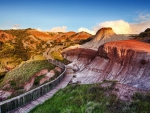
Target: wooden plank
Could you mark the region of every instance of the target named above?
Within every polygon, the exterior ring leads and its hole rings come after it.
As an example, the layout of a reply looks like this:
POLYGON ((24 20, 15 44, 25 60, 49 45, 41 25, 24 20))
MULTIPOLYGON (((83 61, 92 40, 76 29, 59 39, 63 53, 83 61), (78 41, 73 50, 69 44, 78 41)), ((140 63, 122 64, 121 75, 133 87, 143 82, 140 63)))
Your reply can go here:
POLYGON ((24 109, 20 108, 19 111, 19 113, 27 113, 24 109))
POLYGON ((30 110, 28 108, 24 107, 22 109, 23 112, 21 113, 28 113, 30 110))
POLYGON ((33 106, 39 105, 37 104, 40 104, 35 101, 30 102, 35 105, 33 106))

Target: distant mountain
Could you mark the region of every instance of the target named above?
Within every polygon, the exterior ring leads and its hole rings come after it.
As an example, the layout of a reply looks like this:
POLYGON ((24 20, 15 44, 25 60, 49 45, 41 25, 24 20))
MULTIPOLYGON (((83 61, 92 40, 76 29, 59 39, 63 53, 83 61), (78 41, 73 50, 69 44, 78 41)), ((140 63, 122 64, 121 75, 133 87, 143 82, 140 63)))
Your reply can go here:
POLYGON ((94 49, 98 49, 99 46, 105 43, 113 41, 124 40, 128 39, 128 37, 122 35, 118 35, 114 32, 112 28, 100 28, 102 29, 98 30, 96 34, 91 41, 86 43, 82 45, 81 44, 81 48, 87 48, 94 49))

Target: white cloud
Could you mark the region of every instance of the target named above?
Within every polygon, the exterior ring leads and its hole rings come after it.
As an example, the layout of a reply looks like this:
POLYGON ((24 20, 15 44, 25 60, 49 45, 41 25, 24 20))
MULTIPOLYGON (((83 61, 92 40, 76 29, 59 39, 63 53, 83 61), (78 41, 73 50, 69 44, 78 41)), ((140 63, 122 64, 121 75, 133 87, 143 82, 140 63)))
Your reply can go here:
POLYGON ((92 31, 86 28, 81 27, 81 28, 78 29, 78 32, 80 32, 84 31, 93 35, 95 34, 95 31, 92 31))
POLYGON ((111 27, 114 31, 115 33, 120 34, 138 34, 142 32, 147 28, 150 27, 150 18, 148 18, 150 15, 150 14, 146 14, 145 18, 144 16, 140 16, 141 20, 141 22, 133 23, 129 23, 123 20, 110 21, 102 22, 96 26, 93 27, 93 31, 97 32, 100 28, 105 27, 111 27))
POLYGON ((19 29, 20 27, 20 25, 18 24, 14 24, 16 25, 13 25, 12 29, 19 29))
POLYGON ((124 21, 125 20, 117 20, 115 21, 109 21, 103 22, 99 24, 93 28, 94 31, 98 31, 100 28, 105 27, 111 27, 114 31, 115 33, 120 34, 128 34, 132 33, 132 30, 129 23, 124 21))
POLYGON ((150 13, 140 13, 136 19, 135 20, 139 22, 143 22, 148 21, 150 20, 150 13))
POLYGON ((141 12, 135 20, 136 20, 136 23, 130 23, 130 27, 132 28, 132 32, 135 33, 139 33, 143 31, 147 28, 150 28, 150 13, 141 12))
POLYGON ((132 33, 138 34, 139 33, 143 32, 146 28, 150 28, 150 20, 148 21, 137 23, 131 23, 130 26, 132 29, 132 33))
POLYGON ((50 28, 50 32, 66 32, 67 28, 67 26, 64 26, 60 27, 55 27, 51 29, 50 28))
POLYGON ((42 31, 42 29, 40 28, 38 28, 35 30, 42 31))

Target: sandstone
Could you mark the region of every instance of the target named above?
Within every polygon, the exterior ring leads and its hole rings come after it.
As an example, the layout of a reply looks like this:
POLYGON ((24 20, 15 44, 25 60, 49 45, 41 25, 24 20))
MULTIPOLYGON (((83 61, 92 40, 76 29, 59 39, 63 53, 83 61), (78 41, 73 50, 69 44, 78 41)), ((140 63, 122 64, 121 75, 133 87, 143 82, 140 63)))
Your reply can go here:
POLYGON ((95 57, 97 53, 97 51, 89 49, 79 48, 75 49, 73 49, 71 50, 65 51, 62 53, 65 59, 66 58, 68 60, 72 62, 72 63, 69 64, 68 66, 69 66, 76 71, 78 70, 82 70, 84 66, 85 66, 92 61, 95 57))
POLYGON ((39 76, 44 75, 48 73, 48 69, 43 69, 41 70, 34 75, 35 76, 39 76))
MULTIPOLYGON (((41 79, 39 83, 40 85, 44 83, 45 82, 49 81, 55 74, 54 70, 52 70, 46 74, 44 78, 41 79)), ((55 68, 61 72, 61 70, 58 66, 58 69, 57 67, 55 68)))
POLYGON ((35 78, 32 78, 29 82, 24 85, 24 89, 25 91, 29 91, 32 87, 34 83, 35 78))
POLYGON ((59 72, 63 71, 60 69, 62 68, 56 67, 55 67, 55 71, 56 70, 59 72))
POLYGON ((84 53, 89 53, 88 50, 84 49, 78 50, 71 50, 65 53, 64 54, 65 58, 66 58, 73 61, 70 65, 74 68, 73 64, 75 64, 79 69, 82 64, 82 69, 76 73, 77 77, 72 79, 73 82, 79 81, 83 84, 95 83, 100 82, 104 80, 114 80, 118 81, 123 84, 126 84, 133 87, 140 89, 149 89, 150 87, 150 75, 149 77, 150 71, 150 62, 149 64, 150 56, 150 45, 146 43, 141 42, 134 40, 125 40, 123 41, 119 41, 109 42, 100 46, 97 52, 97 54, 93 54, 92 59, 92 61, 90 57, 87 57, 91 55, 81 53, 84 51, 84 53), (71 59, 76 59, 74 60, 71 59), (86 61, 91 61, 89 62, 86 61))
POLYGON ((11 96, 12 92, 8 91, 0 90, 0 101, 2 101, 6 99, 10 96, 11 96))
POLYGON ((97 32, 93 39, 91 41, 84 44, 79 47, 81 48, 85 48, 97 50, 99 46, 100 46, 108 42, 116 41, 121 40, 126 40, 130 38, 122 35, 118 35, 114 32, 112 28, 106 27, 107 28, 102 28, 99 30, 97 32))
POLYGON ((50 78, 54 76, 55 74, 54 70, 52 70, 45 75, 50 78))
MULTIPOLYGON (((31 89, 34 83, 35 79, 35 77, 43 75, 46 75, 48 73, 48 69, 43 69, 38 72, 34 74, 34 76, 29 82, 25 83, 24 88, 25 91, 27 91, 31 89)), ((46 82, 43 80, 42 80, 42 81, 46 82)))
POLYGON ((46 76, 45 77, 41 79, 39 83, 40 85, 47 81, 49 81, 50 77, 46 76))

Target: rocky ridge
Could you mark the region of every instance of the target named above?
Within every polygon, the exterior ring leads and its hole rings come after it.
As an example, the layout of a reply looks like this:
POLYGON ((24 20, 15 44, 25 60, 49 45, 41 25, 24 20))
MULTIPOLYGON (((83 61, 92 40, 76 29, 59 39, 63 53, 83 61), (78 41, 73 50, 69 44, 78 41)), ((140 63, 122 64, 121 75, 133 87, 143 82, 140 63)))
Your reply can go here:
POLYGON ((99 30, 97 32, 93 39, 91 41, 84 44, 79 47, 81 48, 85 48, 97 50, 99 46, 105 43, 115 41, 122 40, 126 40, 130 38, 122 35, 118 35, 112 30, 114 29, 107 27, 109 28, 102 28, 99 30))

